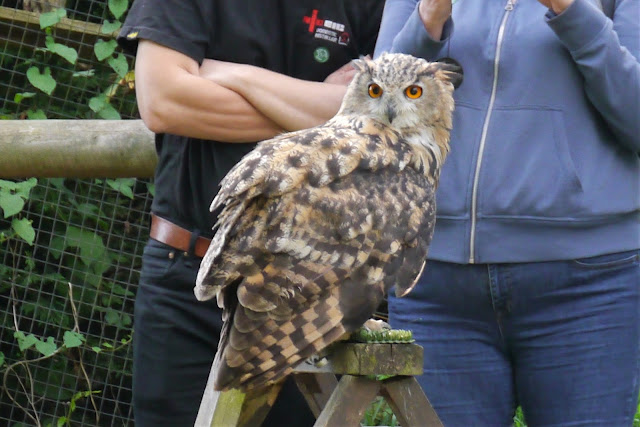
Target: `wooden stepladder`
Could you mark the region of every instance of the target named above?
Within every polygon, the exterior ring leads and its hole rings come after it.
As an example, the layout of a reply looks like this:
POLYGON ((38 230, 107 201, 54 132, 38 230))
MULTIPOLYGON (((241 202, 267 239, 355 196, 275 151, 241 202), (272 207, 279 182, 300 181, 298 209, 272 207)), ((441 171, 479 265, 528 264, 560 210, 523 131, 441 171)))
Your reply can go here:
MULTIPOLYGON (((340 342, 333 345, 324 357, 315 363, 306 362, 296 368, 293 374, 296 383, 316 418, 315 427, 350 426, 359 426, 366 410, 376 396, 382 396, 392 409, 402 427, 436 427, 442 424, 414 376, 422 374, 423 350, 419 345, 406 343, 385 343, 373 344, 340 342), (342 375, 338 382, 336 375, 342 375), (390 378, 381 380, 381 376, 390 378)), ((282 387, 282 383, 244 393, 237 390, 222 392, 213 391, 211 374, 202 400, 195 427, 250 427, 261 426, 282 387)))

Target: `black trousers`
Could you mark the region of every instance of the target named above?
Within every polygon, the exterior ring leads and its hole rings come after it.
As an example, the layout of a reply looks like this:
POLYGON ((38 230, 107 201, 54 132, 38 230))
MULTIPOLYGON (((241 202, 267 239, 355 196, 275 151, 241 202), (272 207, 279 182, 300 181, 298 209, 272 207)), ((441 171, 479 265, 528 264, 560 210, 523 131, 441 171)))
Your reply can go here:
MULTIPOLYGON (((140 282, 135 304, 134 324, 133 402, 135 419, 137 427, 158 426, 176 427, 192 426, 195 420, 217 346, 222 325, 221 312, 215 300, 200 302, 195 299, 193 289, 201 258, 187 255, 152 239, 145 246, 140 282)), ((315 419, 293 381, 289 377, 263 426, 312 426, 315 419)))

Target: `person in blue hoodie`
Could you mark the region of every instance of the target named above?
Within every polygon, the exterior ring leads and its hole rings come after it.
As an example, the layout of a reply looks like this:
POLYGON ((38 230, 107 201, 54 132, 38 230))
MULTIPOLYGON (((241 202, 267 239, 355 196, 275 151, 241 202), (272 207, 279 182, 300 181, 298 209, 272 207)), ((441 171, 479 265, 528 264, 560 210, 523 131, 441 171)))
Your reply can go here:
POLYGON ((465 80, 455 94, 456 105, 451 140, 451 152, 444 166, 437 195, 437 223, 425 271, 413 292, 404 298, 390 297, 389 310, 393 327, 412 329, 416 339, 424 348, 424 374, 419 380, 445 426, 511 426, 515 408, 521 404, 528 425, 631 426, 638 399, 640 345, 640 0, 421 0, 387 0, 375 55, 384 51, 403 52, 431 60, 451 56, 465 68, 465 80))

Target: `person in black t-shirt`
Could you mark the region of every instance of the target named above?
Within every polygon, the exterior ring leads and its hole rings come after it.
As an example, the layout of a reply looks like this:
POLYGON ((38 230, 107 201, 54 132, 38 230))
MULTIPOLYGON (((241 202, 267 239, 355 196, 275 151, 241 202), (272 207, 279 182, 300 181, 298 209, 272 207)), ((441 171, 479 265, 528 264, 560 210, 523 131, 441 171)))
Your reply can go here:
MULTIPOLYGON (((215 301, 198 302, 192 294, 200 259, 208 245, 217 213, 208 210, 224 175, 259 141, 282 133, 321 124, 336 113, 354 70, 348 64, 353 58, 373 53, 383 8, 384 0, 135 0, 118 39, 122 46, 136 53, 136 90, 140 114, 148 128, 156 133, 156 147, 159 159, 155 177, 155 195, 152 207, 151 237, 145 248, 134 316, 134 414, 137 426, 193 426, 217 346, 222 320, 215 301)), ((299 392, 289 379, 264 425, 300 426, 312 424, 314 420, 299 392)))

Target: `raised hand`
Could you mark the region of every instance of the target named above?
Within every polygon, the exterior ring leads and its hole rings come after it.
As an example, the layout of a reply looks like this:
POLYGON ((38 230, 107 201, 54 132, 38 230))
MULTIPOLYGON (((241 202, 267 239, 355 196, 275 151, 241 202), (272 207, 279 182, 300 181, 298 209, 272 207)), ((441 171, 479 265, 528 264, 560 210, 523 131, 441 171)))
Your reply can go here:
POLYGON ((557 14, 561 13, 568 7, 572 4, 574 0, 537 0, 542 4, 557 14))
POLYGON ((418 11, 425 28, 431 37, 435 40, 440 40, 444 24, 451 15, 452 7, 452 0, 421 0, 418 11))

